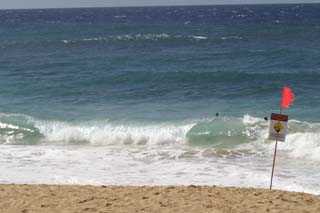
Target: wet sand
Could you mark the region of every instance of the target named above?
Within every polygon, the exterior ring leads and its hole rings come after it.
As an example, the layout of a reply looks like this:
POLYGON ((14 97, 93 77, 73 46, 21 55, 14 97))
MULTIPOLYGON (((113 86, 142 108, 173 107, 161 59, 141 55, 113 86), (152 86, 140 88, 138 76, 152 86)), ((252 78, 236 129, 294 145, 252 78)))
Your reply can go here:
POLYGON ((320 196, 307 194, 274 190, 274 191, 261 189, 245 188, 229 188, 205 186, 159 186, 153 187, 147 186, 143 187, 119 186, 79 186, 73 185, 69 186, 65 185, 0 185, 0 213, 11 213, 58 212, 72 213, 81 212, 108 212, 112 213, 125 212, 146 212, 150 213, 155 212, 194 212, 198 213, 203 212, 217 213, 228 212, 295 212, 299 213, 308 212, 320 212, 320 196))

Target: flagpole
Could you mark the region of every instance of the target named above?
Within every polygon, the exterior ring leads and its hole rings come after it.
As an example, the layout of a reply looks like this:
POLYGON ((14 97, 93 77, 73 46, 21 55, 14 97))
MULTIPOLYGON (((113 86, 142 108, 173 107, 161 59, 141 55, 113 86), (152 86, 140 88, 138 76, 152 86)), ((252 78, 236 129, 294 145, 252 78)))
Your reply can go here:
MULTIPOLYGON (((276 157, 277 149, 277 145, 278 141, 276 140, 274 152, 273 164, 272 169, 270 184, 270 188, 268 189, 272 190, 272 186, 273 180, 274 170, 276 157)), ((282 114, 282 106, 280 106, 280 114, 282 114)))
MULTIPOLYGON (((289 107, 289 106, 295 98, 295 96, 290 88, 285 86, 282 91, 282 98, 280 106, 280 116, 282 116, 282 112, 283 108, 285 108, 289 107)), ((277 149, 278 140, 276 140, 275 148, 274 153, 273 163, 271 177, 270 186, 270 190, 272 189, 272 185, 274 172, 275 163, 276 159, 277 149)), ((286 115, 287 118, 286 118, 288 122, 288 115, 287 117, 286 115)), ((285 138, 283 138, 283 142, 285 139, 285 138)), ((283 136, 285 137, 285 135, 283 136)), ((276 139, 278 139, 277 137, 276 139)))

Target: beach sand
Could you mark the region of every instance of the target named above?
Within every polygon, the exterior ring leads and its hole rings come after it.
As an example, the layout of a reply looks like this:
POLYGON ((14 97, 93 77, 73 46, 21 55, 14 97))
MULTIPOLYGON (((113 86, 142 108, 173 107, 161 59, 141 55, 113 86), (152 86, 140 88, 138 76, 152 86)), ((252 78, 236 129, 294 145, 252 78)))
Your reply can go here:
POLYGON ((0 185, 0 213, 15 213, 20 212, 24 213, 45 212, 63 212, 67 213, 84 212, 146 212, 150 213, 155 212, 210 212, 214 213, 223 212, 300 212, 320 212, 320 196, 318 196, 302 193, 298 193, 274 190, 274 191, 260 189, 244 188, 231 188, 200 186, 159 186, 153 187, 147 186, 143 187, 117 186, 79 186, 73 185, 69 186, 63 185, 0 185))

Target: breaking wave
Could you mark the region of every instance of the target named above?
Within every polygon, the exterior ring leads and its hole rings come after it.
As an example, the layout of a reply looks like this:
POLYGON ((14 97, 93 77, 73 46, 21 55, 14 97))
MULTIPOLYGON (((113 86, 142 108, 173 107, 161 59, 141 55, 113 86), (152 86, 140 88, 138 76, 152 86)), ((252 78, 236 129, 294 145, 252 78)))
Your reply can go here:
POLYGON ((235 36, 227 36, 219 38, 210 38, 206 36, 200 35, 171 35, 163 33, 164 34, 149 34, 119 35, 115 35, 100 37, 84 38, 68 40, 62 40, 63 43, 68 44, 76 44, 90 42, 105 42, 126 41, 190 41, 188 42, 197 41, 208 41, 206 40, 214 41, 218 41, 241 40, 242 38, 243 37, 235 36))
MULTIPOLYGON (((24 115, 0 114, 0 144, 7 144, 72 144, 111 145, 175 145, 204 146, 222 150, 245 150, 252 153, 272 153, 274 145, 273 141, 267 140, 268 134, 269 123, 262 119, 246 115, 240 118, 225 117, 201 119, 197 120, 177 122, 149 123, 137 123, 131 122, 120 124, 116 122, 106 121, 72 122, 58 121, 40 120, 24 115)), ((285 143, 281 143, 279 150, 284 151, 289 157, 296 158, 303 158, 320 161, 320 124, 291 120, 289 124, 287 139, 285 143)))
POLYGON ((72 45, 80 44, 103 43, 130 42, 180 42, 184 43, 197 42, 229 42, 236 41, 244 39, 239 36, 227 36, 211 38, 207 36, 201 35, 172 35, 163 33, 161 34, 137 34, 115 35, 105 36, 82 38, 69 39, 59 40, 28 40, 19 42, 13 41, 9 41, 5 43, 1 44, 3 48, 7 47, 18 46, 23 46, 23 47, 36 45, 39 43, 46 46, 49 45, 55 45, 62 42, 63 44, 72 45))
POLYGON ((224 36, 226 37, 222 37, 221 40, 242 40, 243 38, 239 36, 224 36))

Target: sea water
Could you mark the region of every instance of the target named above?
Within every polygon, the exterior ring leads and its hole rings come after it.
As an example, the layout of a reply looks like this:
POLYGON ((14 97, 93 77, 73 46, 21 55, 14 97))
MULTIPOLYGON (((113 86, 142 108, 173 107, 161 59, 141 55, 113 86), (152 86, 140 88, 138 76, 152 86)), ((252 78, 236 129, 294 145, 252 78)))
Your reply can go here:
POLYGON ((275 171, 274 188, 320 194, 320 12, 320 4, 289 4, 282 5, 183 6, 173 7, 92 8, 72 9, 0 10, 0 183, 88 184, 133 185, 185 185, 189 184, 269 188, 269 183, 275 142, 268 139, 269 122, 262 119, 279 112, 282 87, 289 86, 297 96, 293 105, 282 112, 289 115, 289 126, 286 142, 278 144, 278 153, 275 171))

